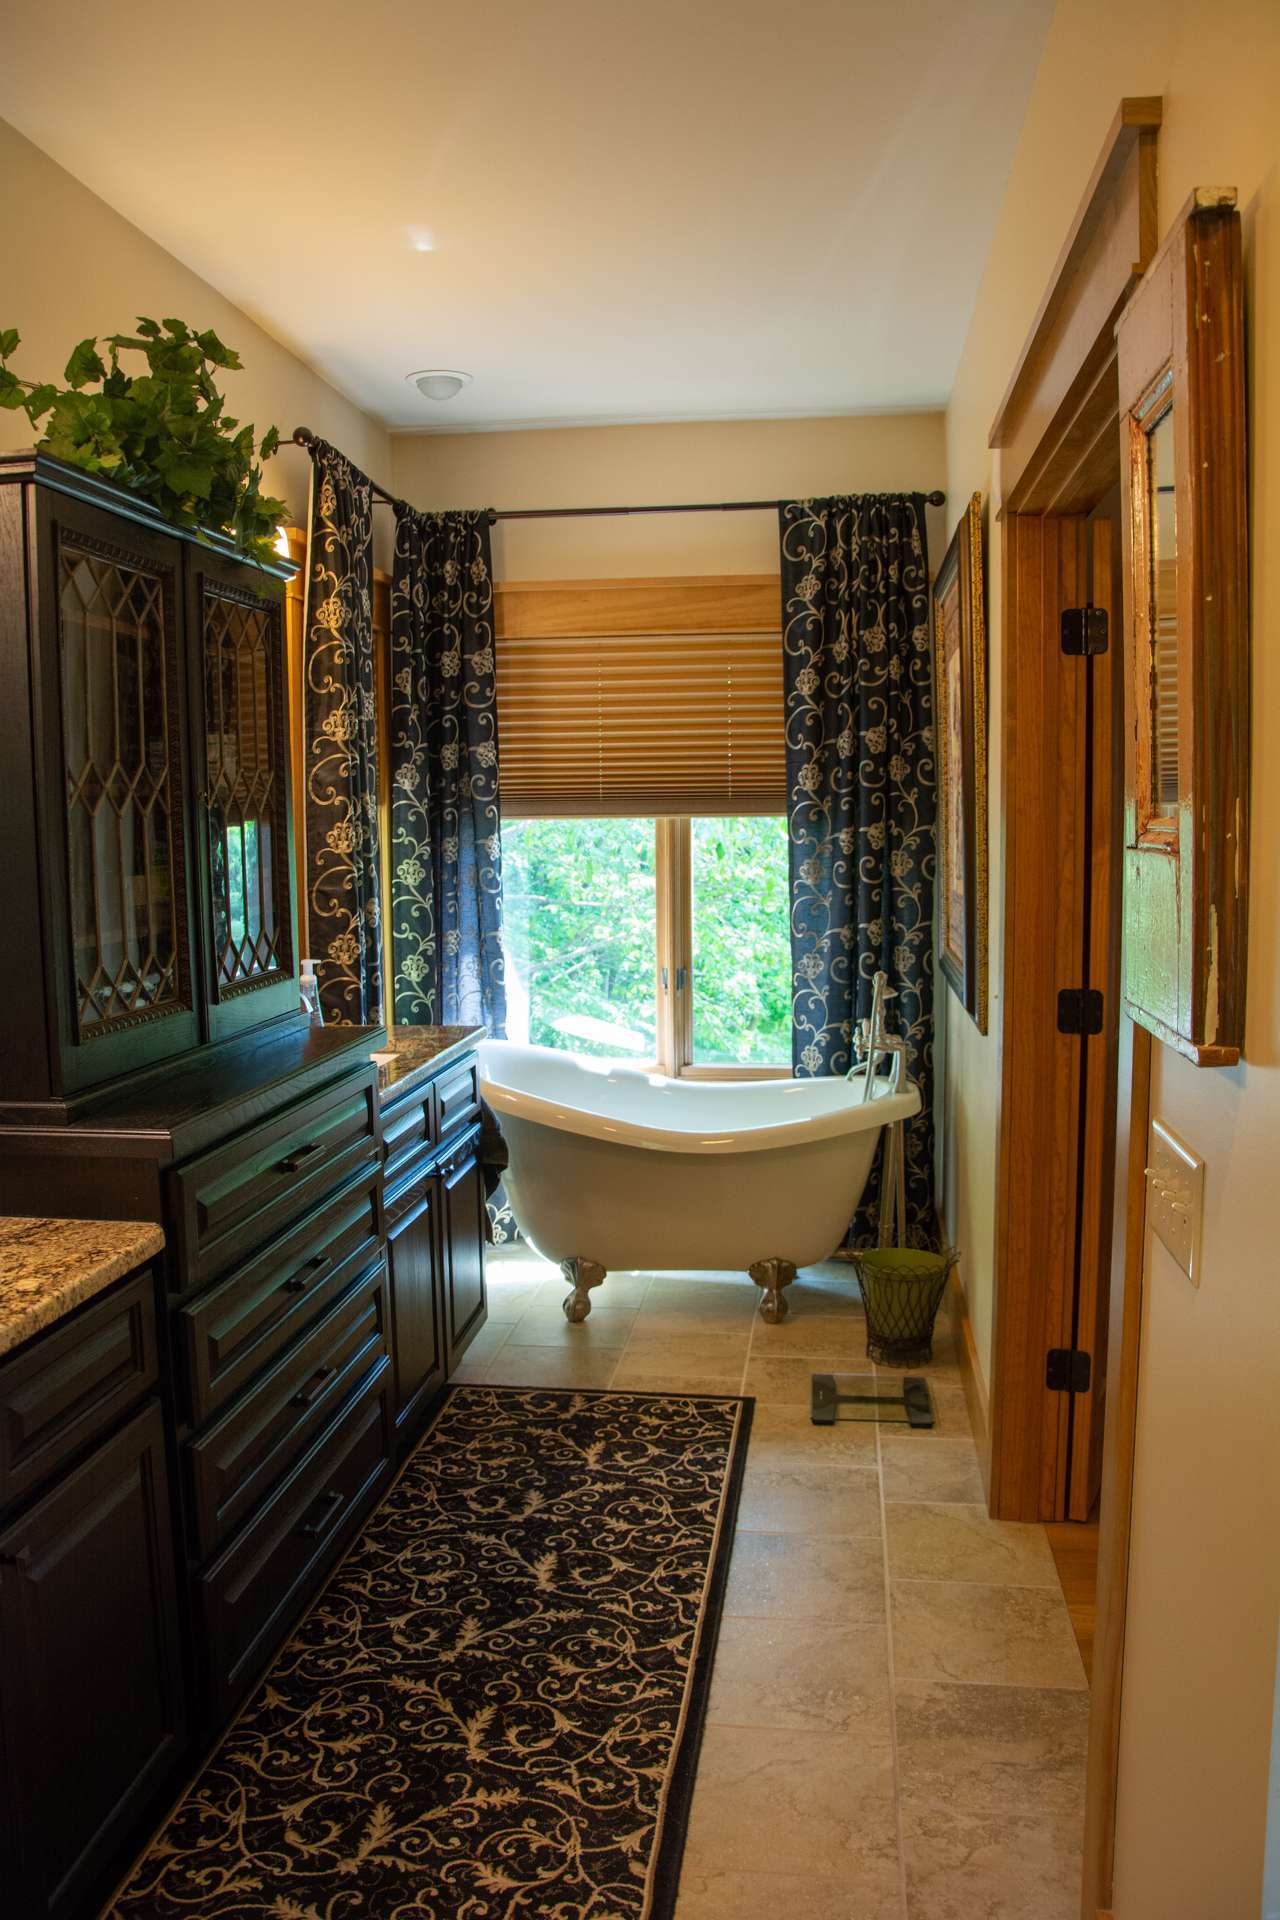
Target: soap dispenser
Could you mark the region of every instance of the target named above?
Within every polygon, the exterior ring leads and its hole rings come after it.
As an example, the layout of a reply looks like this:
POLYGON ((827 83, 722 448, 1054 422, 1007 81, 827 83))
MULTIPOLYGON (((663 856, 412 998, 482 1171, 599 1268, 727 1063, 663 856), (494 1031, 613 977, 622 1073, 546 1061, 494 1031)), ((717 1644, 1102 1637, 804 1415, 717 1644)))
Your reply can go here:
POLYGON ((307 958, 301 959, 299 982, 302 1008, 306 1011, 313 1026, 320 1027, 324 1025, 324 1018, 320 1000, 318 979, 315 960, 307 958))

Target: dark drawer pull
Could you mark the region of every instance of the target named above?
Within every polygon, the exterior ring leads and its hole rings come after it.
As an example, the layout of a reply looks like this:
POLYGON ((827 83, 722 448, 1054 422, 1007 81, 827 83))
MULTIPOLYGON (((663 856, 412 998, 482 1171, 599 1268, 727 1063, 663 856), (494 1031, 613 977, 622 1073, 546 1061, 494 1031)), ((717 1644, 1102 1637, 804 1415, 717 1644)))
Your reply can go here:
POLYGON ((309 1273, 317 1272, 328 1264, 330 1256, 326 1253, 315 1255, 306 1262, 305 1270, 299 1271, 284 1283, 282 1290, 294 1293, 304 1292, 310 1283, 309 1273))
POLYGON ((318 1140, 305 1145, 283 1159, 278 1164, 278 1170, 288 1173, 296 1173, 310 1157, 322 1150, 324 1142, 318 1140))
POLYGON ((334 1375, 336 1371, 334 1366, 329 1365, 320 1368, 312 1375, 309 1385, 300 1390, 292 1396, 291 1404, 300 1408, 310 1408, 320 1393, 324 1382, 334 1375))
POLYGON ((321 1515, 315 1520, 303 1524, 298 1530, 302 1537, 312 1539, 320 1537, 334 1523, 343 1504, 344 1496, 340 1490, 331 1490, 323 1498, 321 1515))

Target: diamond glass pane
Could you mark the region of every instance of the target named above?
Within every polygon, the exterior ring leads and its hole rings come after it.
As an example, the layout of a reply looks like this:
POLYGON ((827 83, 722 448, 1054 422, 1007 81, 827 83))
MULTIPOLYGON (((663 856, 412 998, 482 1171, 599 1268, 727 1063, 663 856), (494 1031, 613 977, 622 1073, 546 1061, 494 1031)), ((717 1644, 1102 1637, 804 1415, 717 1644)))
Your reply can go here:
POLYGON ((173 774, 163 581, 160 575, 65 544, 60 553, 60 621, 72 949, 81 1032, 101 1031, 111 1023, 180 1004, 177 972, 174 866, 169 815, 173 774))
POLYGON ((268 611, 208 592, 204 604, 205 693, 210 863, 213 904, 214 962, 219 983, 225 988, 260 978, 286 965, 283 930, 286 909, 278 894, 275 858, 285 858, 281 781, 275 757, 277 739, 276 684, 272 655, 276 632, 268 611))

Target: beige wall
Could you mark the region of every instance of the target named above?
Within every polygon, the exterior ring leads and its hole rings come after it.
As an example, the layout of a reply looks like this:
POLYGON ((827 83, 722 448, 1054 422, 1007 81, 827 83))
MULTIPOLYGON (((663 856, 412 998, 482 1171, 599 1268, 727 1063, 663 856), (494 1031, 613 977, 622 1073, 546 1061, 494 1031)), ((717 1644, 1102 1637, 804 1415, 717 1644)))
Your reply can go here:
MULTIPOLYGON (((23 377, 59 381, 70 349, 85 335, 130 331, 137 314, 180 317, 198 328, 211 327, 242 356, 244 370, 220 377, 230 413, 263 431, 274 422, 286 436, 303 424, 332 441, 375 478, 385 482, 390 468, 389 437, 383 425, 362 412, 203 280, 123 218, 4 121, 0 120, 0 232, 1 326, 16 326, 23 338, 12 369, 23 377)), ((310 463, 302 450, 293 448, 269 463, 269 489, 287 499, 295 521, 305 517, 310 463)), ((0 451, 29 447, 34 435, 22 413, 0 412, 0 451)), ((282 270, 287 270, 287 225, 280 221, 282 270)), ((270 196, 262 208, 263 221, 279 219, 270 196)))
MULTIPOLYGON (((942 485, 945 460, 941 412, 827 418, 391 436, 395 491, 425 510, 491 505, 500 509, 791 498, 845 491, 931 490, 942 485)), ((767 512, 518 522, 498 526, 494 536, 494 574, 502 580, 777 572, 777 515, 767 512)), ((934 544, 941 535, 942 514, 929 515, 934 544)))
MULTIPOLYGON (((1280 1575, 1280 1423, 1274 1398, 1280 1373, 1280 1256, 1274 1208, 1280 1155, 1280 554, 1274 534, 1280 507, 1280 14, 1273 0, 1227 0, 1212 9, 1178 0, 1058 0, 947 416, 947 481, 952 519, 971 488, 996 488, 986 441, 989 424, 1120 96, 1164 95, 1159 177, 1162 231, 1195 184, 1235 184, 1240 194, 1248 284, 1253 651, 1253 835, 1246 1061, 1235 1071, 1200 1071, 1157 1046, 1153 1108, 1207 1158, 1202 1287, 1194 1291, 1158 1245, 1148 1254, 1117 1830, 1115 1920, 1255 1920, 1260 1911, 1280 1575)), ((994 1026, 987 1041, 948 1006, 951 1230, 964 1250, 973 1321, 989 1362, 1001 891, 993 889, 994 1026)), ((993 713, 1000 713, 999 528, 992 533, 993 713)), ((992 794, 999 795, 999 724, 992 728, 992 794)))

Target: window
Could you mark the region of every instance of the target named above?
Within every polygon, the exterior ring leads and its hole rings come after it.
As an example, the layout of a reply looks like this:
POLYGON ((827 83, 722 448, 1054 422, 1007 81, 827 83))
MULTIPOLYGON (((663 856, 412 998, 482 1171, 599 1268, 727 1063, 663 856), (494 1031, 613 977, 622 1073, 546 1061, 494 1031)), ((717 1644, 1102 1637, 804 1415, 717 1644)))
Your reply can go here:
POLYGON ((509 820, 503 826, 504 922, 510 1038, 654 1065, 667 1073, 788 1072, 790 1057, 790 979, 786 821, 774 814, 717 817, 544 817, 509 820))
POLYGON ((788 855, 780 585, 776 574, 506 583, 495 595, 496 670, 500 728, 508 1032, 512 1038, 656 1066, 665 1073, 714 1076, 788 1074, 791 1051, 788 855))

